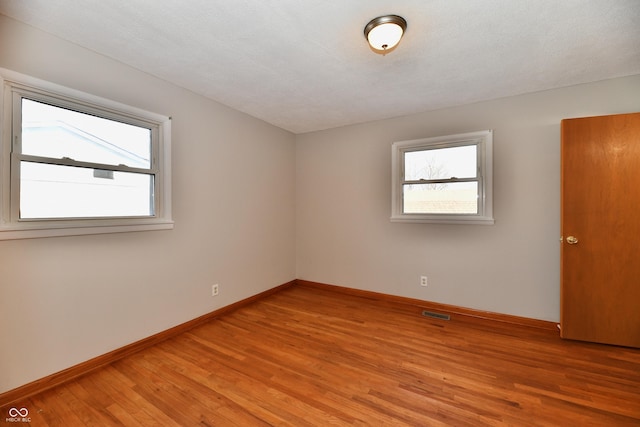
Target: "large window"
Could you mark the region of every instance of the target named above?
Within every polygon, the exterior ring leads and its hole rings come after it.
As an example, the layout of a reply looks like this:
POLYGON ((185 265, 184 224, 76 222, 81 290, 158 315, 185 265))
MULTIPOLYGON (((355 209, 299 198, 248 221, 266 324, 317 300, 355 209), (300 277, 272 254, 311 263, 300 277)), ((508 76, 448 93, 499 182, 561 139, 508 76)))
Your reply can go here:
POLYGON ((2 196, 2 223, 0 227, 0 239, 161 229, 171 228, 170 207, 170 122, 168 118, 39 81, 1 69, 3 78, 3 113, 1 138, 2 158, 1 192, 2 196))
POLYGON ((487 131, 477 132, 416 140, 395 142, 392 146, 392 221, 407 222, 456 223, 492 224, 492 131, 487 131))

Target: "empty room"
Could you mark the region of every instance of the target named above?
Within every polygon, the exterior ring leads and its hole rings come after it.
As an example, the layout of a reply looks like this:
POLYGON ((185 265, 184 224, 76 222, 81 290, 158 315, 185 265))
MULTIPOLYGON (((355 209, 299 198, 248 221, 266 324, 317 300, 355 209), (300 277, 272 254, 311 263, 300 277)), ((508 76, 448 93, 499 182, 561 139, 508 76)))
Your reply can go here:
POLYGON ((586 426, 636 426, 640 424, 640 75, 640 3, 636 0, 397 0, 311 1, 133 0, 0 0, 0 425, 47 426, 586 426))

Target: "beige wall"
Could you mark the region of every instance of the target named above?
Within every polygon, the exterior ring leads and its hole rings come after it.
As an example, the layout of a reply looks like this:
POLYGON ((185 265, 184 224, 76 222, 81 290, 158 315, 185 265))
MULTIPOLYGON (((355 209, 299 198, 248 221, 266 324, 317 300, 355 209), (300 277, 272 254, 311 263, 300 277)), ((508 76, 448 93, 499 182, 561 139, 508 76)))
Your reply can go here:
POLYGON ((291 280, 295 278, 294 197, 295 136, 287 132, 74 45, 53 37, 0 15, 0 67, 5 68, 172 117, 172 154, 174 230, 89 236, 8 241, 0 241, 0 393, 102 354, 291 280), (212 283, 220 283, 220 296, 210 297, 212 283))
POLYGON ((297 278, 483 310, 553 321, 559 321, 560 151, 560 121, 564 118, 640 111, 640 75, 502 99, 297 136, 296 176, 297 180, 297 278), (494 129, 494 225, 446 225, 390 223, 391 163, 391 142, 476 131, 494 129), (429 286, 425 288, 419 286, 420 275, 428 276, 429 286))

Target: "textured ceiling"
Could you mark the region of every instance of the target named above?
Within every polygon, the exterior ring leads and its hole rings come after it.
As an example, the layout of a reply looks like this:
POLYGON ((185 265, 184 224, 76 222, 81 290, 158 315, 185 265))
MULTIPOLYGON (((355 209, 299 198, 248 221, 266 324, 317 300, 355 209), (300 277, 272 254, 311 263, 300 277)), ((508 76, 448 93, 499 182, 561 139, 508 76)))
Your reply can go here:
POLYGON ((490 99, 640 73, 640 0, 382 0, 125 0, 0 0, 0 13, 100 53, 293 132, 300 133, 409 114, 490 99), (362 31, 369 19, 388 13, 401 15, 408 21, 407 33, 396 50, 385 56, 374 54, 368 47, 362 31))

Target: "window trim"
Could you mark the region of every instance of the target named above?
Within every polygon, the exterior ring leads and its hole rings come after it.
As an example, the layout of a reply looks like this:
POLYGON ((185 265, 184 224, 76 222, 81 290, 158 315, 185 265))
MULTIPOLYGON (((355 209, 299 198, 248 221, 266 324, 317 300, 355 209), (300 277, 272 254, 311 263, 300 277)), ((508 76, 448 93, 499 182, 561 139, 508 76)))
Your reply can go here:
POLYGON ((173 229, 171 213, 171 118, 21 74, 0 67, 0 240, 127 232, 173 229), (13 161, 19 161, 20 155, 12 155, 13 141, 12 126, 15 126, 14 107, 14 93, 33 94, 40 100, 48 98, 55 101, 56 105, 65 106, 82 111, 99 113, 99 116, 120 121, 125 117, 130 124, 145 124, 157 129, 157 143, 152 144, 152 164, 151 168, 155 168, 155 216, 146 217, 32 219, 20 220, 16 217, 18 198, 16 180, 20 179, 15 168, 11 167, 13 161))
POLYGON ((493 143, 493 130, 488 130, 405 141, 397 141, 392 144, 392 196, 391 204, 392 211, 390 221, 395 222, 449 224, 475 224, 490 225, 494 224, 493 211, 493 186, 492 175, 493 161, 492 157, 493 143), (437 214, 403 213, 403 190, 404 152, 432 149, 445 148, 467 145, 478 145, 478 178, 479 186, 478 191, 479 201, 477 214, 437 214))

